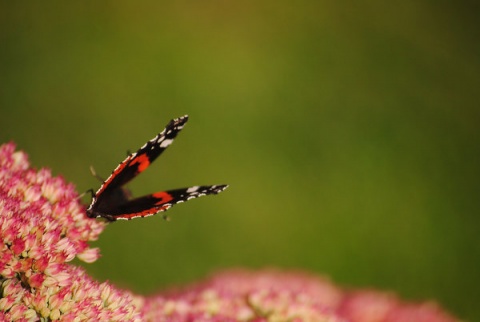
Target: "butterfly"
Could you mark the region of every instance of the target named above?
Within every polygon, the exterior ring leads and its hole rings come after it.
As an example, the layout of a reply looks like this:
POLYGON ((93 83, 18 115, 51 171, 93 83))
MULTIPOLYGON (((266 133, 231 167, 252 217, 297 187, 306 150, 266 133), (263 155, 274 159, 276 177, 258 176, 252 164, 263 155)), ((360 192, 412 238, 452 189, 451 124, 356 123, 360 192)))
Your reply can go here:
POLYGON ((184 188, 157 192, 137 198, 132 198, 130 191, 123 186, 149 167, 152 162, 170 145, 188 120, 188 116, 187 115, 171 120, 166 126, 164 130, 145 144, 136 152, 131 154, 115 168, 112 173, 103 183, 95 193, 91 189, 92 197, 92 201, 86 211, 88 217, 93 218, 102 217, 108 221, 125 220, 129 220, 134 218, 151 216, 160 212, 164 212, 176 204, 184 202, 204 195, 217 194, 225 190, 229 185, 193 186, 188 188, 184 188))

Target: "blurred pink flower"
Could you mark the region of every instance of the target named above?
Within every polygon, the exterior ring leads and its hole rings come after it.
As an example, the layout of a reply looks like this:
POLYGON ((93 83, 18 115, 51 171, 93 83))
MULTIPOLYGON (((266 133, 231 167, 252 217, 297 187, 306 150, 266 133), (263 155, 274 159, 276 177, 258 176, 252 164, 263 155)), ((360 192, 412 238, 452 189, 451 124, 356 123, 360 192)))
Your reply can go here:
POLYGON ((142 310, 147 320, 156 321, 292 321, 314 321, 397 322, 403 321, 410 322, 449 322, 458 320, 442 311, 435 303, 404 303, 391 294, 366 290, 352 292, 343 290, 325 278, 308 274, 304 272, 284 272, 272 269, 266 269, 258 271, 234 270, 221 272, 202 282, 185 287, 179 290, 173 289, 162 294, 146 298, 143 302, 142 310))
POLYGON ((300 272, 284 272, 273 270, 250 271, 234 270, 219 273, 202 282, 149 297, 135 295, 107 283, 99 283, 87 276, 84 270, 68 263, 76 257, 90 264, 99 258, 99 250, 88 246, 89 241, 96 240, 105 227, 105 223, 87 217, 73 186, 58 177, 52 177, 49 171, 44 169, 37 171, 30 169, 25 152, 15 152, 15 145, 10 143, 0 146, 0 320, 5 321, 182 321, 249 321, 253 322, 274 321, 373 321, 391 322, 406 321, 448 322, 457 320, 432 303, 403 303, 393 295, 369 290, 345 291, 323 278, 300 272))

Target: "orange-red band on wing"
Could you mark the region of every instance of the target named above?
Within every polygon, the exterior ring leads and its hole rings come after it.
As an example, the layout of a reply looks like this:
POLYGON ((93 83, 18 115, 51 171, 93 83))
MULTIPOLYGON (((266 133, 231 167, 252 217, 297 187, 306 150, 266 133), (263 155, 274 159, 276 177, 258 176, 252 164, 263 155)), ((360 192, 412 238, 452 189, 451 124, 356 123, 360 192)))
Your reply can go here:
POLYGON ((167 203, 173 200, 174 199, 172 195, 167 192, 157 192, 153 194, 153 198, 154 197, 159 200, 155 202, 155 205, 159 205, 167 203))
POLYGON ((150 165, 150 161, 147 155, 148 154, 140 154, 142 155, 137 155, 132 161, 131 165, 137 164, 138 162, 138 172, 141 172, 145 170, 150 165))

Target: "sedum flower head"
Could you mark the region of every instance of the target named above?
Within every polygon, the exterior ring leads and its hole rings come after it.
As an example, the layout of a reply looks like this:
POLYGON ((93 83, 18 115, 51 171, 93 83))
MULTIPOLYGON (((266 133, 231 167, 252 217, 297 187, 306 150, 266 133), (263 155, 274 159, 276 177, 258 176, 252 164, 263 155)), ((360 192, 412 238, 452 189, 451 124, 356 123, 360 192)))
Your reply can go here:
POLYGON ((303 321, 330 322, 350 321, 355 322, 452 322, 457 320, 444 312, 435 303, 404 303, 391 294, 371 290, 350 291, 341 289, 327 279, 301 272, 282 272, 277 270, 268 269, 259 271, 233 270, 218 273, 205 281, 181 289, 173 290, 143 300, 142 308, 145 318, 151 321, 239 321, 276 322, 284 321, 299 322, 303 321))
POLYGON ((11 143, 0 146, 0 293, 0 318, 5 321, 46 319, 67 321, 80 320, 124 321, 133 320, 138 316, 130 294, 116 290, 107 283, 99 284, 88 277, 83 269, 67 264, 76 257, 84 262, 94 262, 99 256, 98 249, 88 247, 88 241, 96 240, 104 228, 104 223, 86 217, 73 185, 66 183, 61 177, 52 177, 49 170, 43 169, 37 171, 30 169, 26 154, 19 151, 15 153, 15 145, 11 143))
POLYGON ((59 177, 52 177, 50 171, 43 169, 37 171, 30 168, 26 154, 20 151, 15 152, 15 145, 11 143, 0 146, 0 321, 168 321, 179 322, 208 321, 289 322, 312 321, 394 322, 407 321, 448 322, 457 321, 433 303, 404 303, 393 295, 369 290, 345 291, 324 278, 299 272, 261 271, 232 270, 217 274, 202 282, 149 297, 138 296, 107 283, 99 283, 88 276, 83 269, 69 264, 75 257, 90 264, 99 258, 99 250, 88 246, 89 241, 96 240, 105 227, 105 223, 87 217, 73 186, 59 177))

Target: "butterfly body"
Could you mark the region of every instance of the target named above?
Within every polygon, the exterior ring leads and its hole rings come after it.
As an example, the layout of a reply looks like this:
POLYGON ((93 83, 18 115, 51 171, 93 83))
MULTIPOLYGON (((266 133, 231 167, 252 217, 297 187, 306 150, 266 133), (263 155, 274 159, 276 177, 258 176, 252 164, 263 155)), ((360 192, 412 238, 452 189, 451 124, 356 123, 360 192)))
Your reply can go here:
POLYGON ((117 167, 93 195, 91 204, 87 209, 87 216, 91 218, 102 217, 109 221, 114 221, 119 219, 128 220, 139 217, 144 217, 153 215, 167 210, 174 205, 200 196, 219 193, 227 188, 227 185, 199 186, 157 192, 137 198, 132 199, 129 190, 123 187, 127 183, 147 168, 173 141, 188 120, 188 116, 183 116, 169 122, 163 131, 144 145, 136 152, 131 154, 122 162, 117 167))

